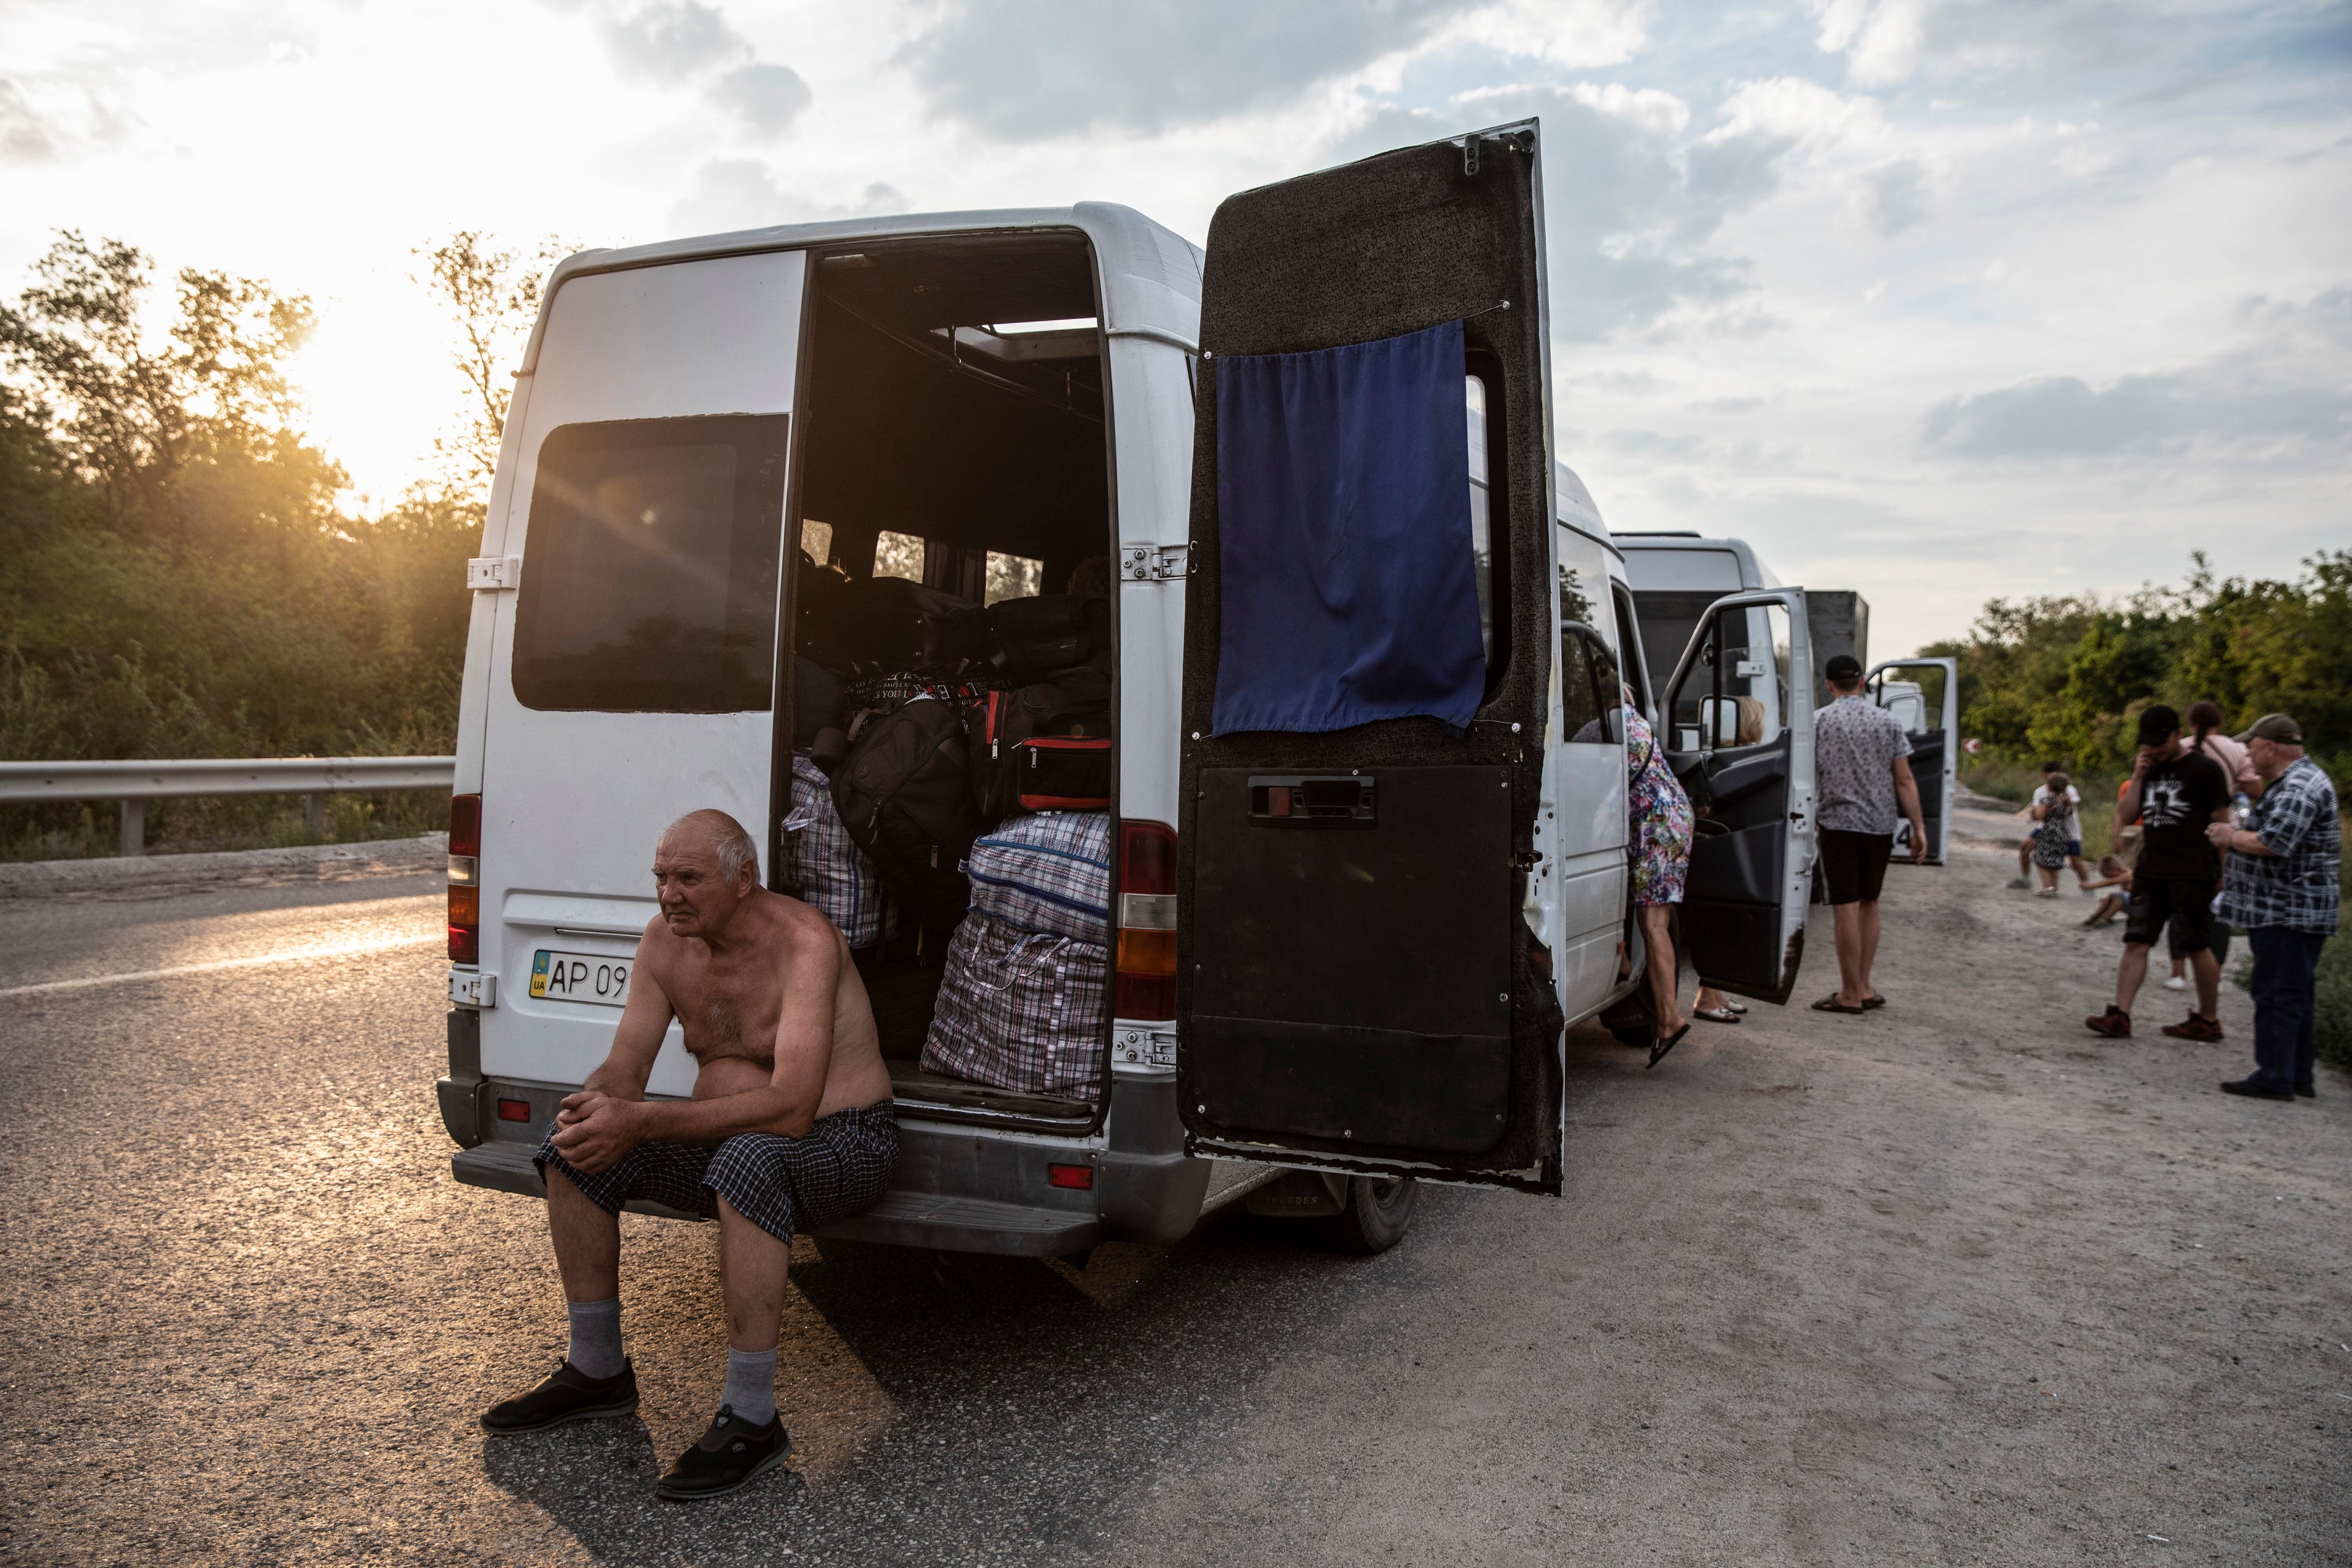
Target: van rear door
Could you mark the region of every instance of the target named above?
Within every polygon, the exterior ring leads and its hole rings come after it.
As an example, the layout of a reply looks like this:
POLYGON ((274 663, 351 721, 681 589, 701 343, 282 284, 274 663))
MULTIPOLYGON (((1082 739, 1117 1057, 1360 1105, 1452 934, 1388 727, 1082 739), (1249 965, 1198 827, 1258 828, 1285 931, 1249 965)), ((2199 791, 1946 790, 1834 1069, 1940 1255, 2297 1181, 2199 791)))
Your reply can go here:
MULTIPOLYGON (((1865 686, 1874 701, 1903 713, 1913 750, 1909 761, 1929 835, 1926 864, 1946 865, 1957 795, 1958 707, 1957 660, 1949 658, 1925 658, 1882 662, 1870 669, 1865 686), (1919 689, 1916 703, 1889 703, 1887 683, 1893 677, 1919 689)), ((1895 862, 1908 863, 1910 853, 1908 820, 1897 824, 1894 851, 1895 862)))
POLYGON ((1811 657, 1805 597, 1799 588, 1739 593, 1716 601, 1700 620, 1662 700, 1663 742, 1671 766, 1689 795, 1696 820, 1682 913, 1684 938, 1703 984, 1778 1004, 1785 1003, 1794 985, 1801 957, 1815 843, 1811 657))
MULTIPOLYGON (((497 1078, 577 1085, 608 1051, 637 934, 656 912, 649 866, 658 831, 685 811, 714 806, 735 816, 766 853, 771 811, 772 700, 788 434, 801 337, 803 256, 781 252, 558 277, 517 402, 523 423, 501 542, 516 591, 499 591, 483 739, 480 961, 499 979, 493 1006, 483 1013, 483 1069, 497 1078)), ((650 1080, 655 1093, 689 1093, 693 1069, 674 1027, 650 1080)))
MULTIPOLYGON (((1213 219, 1205 263, 1183 667, 1178 902, 1177 1058, 1181 1110, 1194 1152, 1559 1190, 1561 1016, 1548 962, 1531 932, 1530 871, 1557 843, 1540 808, 1558 626, 1537 125, 1531 121, 1457 141, 1405 149, 1227 198, 1213 219), (1433 717, 1382 718, 1327 732, 1217 731, 1214 717, 1226 584, 1220 531, 1220 381, 1232 356, 1287 354, 1377 342, 1458 322, 1486 427, 1484 486, 1465 535, 1481 587, 1487 672, 1474 720, 1457 735, 1433 717)), ((1265 416, 1256 434, 1286 441, 1300 435, 1281 416, 1265 416)))

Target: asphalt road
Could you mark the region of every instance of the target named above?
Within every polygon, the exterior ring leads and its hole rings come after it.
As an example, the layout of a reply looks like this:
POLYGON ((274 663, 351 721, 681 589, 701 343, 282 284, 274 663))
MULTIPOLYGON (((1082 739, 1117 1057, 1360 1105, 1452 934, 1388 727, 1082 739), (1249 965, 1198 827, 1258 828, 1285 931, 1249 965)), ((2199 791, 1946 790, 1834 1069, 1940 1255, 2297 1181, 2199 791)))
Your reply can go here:
MULTIPOLYGON (((1738 1028, 1704 1026, 1656 1070, 1590 1031, 1573 1038, 1570 1184, 1564 1200, 1431 1188, 1404 1245, 1369 1261, 1312 1253, 1278 1225, 1234 1215, 1171 1247, 1103 1247, 1082 1273, 1066 1267, 803 1245, 784 1333, 781 1396, 800 1450, 795 1471, 692 1510, 655 1503, 650 1480, 706 1421, 723 1364, 711 1228, 630 1217, 624 1311, 646 1398, 641 1417, 489 1441, 472 1416, 561 1356, 563 1317, 535 1204, 454 1185, 430 1089, 442 1050, 437 888, 421 878, 131 900, 0 904, 0 1064, 15 1110, 0 1149, 0 1561, 32 1563, 2344 1563, 2352 1559, 2346 1436, 2352 1432, 2352 1084, 2325 1069, 2319 1101, 2272 1107, 2212 1092, 2245 1058, 2246 998, 2228 994, 2229 1045, 2191 1047, 2152 1035, 2177 1000, 2151 987, 2139 1041, 2109 1046, 2081 1031, 2111 973, 2116 940, 2074 928, 2084 905, 2006 893, 2000 857, 1972 849, 1950 870, 1894 872, 1881 983, 1894 1005, 1860 1021, 1759 1006, 1738 1028)), ((1825 928, 1799 1000, 1827 988, 1825 928)))

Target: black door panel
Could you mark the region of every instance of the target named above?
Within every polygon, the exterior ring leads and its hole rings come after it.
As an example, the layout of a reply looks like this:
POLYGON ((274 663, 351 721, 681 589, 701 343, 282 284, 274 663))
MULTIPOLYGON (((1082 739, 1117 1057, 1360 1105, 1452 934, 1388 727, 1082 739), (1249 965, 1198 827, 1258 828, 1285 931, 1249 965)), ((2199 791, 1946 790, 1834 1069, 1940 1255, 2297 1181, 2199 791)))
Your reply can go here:
POLYGON ((1759 999, 1779 1001, 1786 998, 1780 936, 1779 907, 1746 903, 1686 901, 1680 915, 1684 939, 1691 952, 1694 967, 1704 984, 1759 999))
POLYGON ((1557 626, 1537 129, 1530 123, 1400 151, 1228 197, 1212 219, 1202 283, 1199 388, 1185 608, 1176 1006, 1180 1107, 1194 1148, 1251 1157, 1313 1153, 1361 1168, 1559 1190, 1559 1005, 1519 912, 1535 850, 1557 626), (1217 732, 1213 713, 1226 588, 1220 507, 1219 371, 1233 356, 1323 350, 1391 338, 1461 320, 1465 368, 1485 398, 1489 657, 1484 700, 1465 732, 1424 717, 1383 720, 1329 732, 1217 732))
MULTIPOLYGON (((1685 900, 1713 900, 1769 905, 1777 911, 1785 858, 1786 835, 1778 823, 1766 823, 1729 832, 1698 836, 1694 842, 1685 889, 1685 900)), ((1694 944, 1694 962, 1705 972, 1706 963, 1694 944)))
POLYGON ((1913 749, 1909 763, 1918 791, 1924 821, 1928 825, 1929 861, 1939 863, 1937 826, 1945 814, 1944 787, 1944 757, 1948 740, 1941 729, 1909 737, 1913 749))
POLYGON ((1369 1151, 1401 1147, 1473 1155, 1494 1148, 1505 1132, 1511 1062, 1507 1017, 1494 1034, 1475 1036, 1416 1035, 1403 1030, 1213 1017, 1195 1013, 1188 1037, 1202 1118, 1237 1141, 1258 1135, 1299 1135, 1360 1145, 1369 1151))
POLYGON ((1197 777, 1192 896, 1219 913, 1193 931, 1192 1014, 1228 1019, 1272 1019, 1437 1035, 1507 1035, 1508 925, 1513 912, 1508 770, 1493 766, 1399 766, 1367 771, 1377 803, 1371 821, 1335 817, 1336 830, 1302 829, 1254 810, 1265 776, 1246 769, 1203 769, 1197 777))
POLYGON ((1703 616, 1665 696, 1671 737, 1697 739, 1727 697, 1744 705, 1742 721, 1755 712, 1759 679, 1776 682, 1780 724, 1763 740, 1666 753, 1698 819, 1689 860, 1681 920, 1684 946, 1703 984, 1781 1004, 1792 989, 1802 945, 1802 901, 1792 892, 1799 780, 1799 724, 1810 737, 1810 713, 1788 711, 1807 689, 1809 654, 1793 631, 1786 647, 1757 642, 1757 617, 1769 613, 1801 626, 1801 602, 1789 604, 1797 591, 1769 590, 1726 596, 1703 616))

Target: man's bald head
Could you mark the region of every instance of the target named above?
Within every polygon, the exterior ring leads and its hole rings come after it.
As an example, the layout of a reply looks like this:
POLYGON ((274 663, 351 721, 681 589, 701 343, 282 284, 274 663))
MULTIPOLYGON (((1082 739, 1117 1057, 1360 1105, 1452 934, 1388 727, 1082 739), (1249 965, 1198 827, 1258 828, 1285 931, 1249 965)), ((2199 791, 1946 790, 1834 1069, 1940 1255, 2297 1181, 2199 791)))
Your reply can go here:
POLYGON ((729 814, 712 807, 689 812, 669 824, 657 841, 656 853, 664 844, 684 848, 690 844, 704 847, 715 857, 721 879, 731 886, 739 880, 746 866, 757 868, 757 846, 746 829, 729 814))

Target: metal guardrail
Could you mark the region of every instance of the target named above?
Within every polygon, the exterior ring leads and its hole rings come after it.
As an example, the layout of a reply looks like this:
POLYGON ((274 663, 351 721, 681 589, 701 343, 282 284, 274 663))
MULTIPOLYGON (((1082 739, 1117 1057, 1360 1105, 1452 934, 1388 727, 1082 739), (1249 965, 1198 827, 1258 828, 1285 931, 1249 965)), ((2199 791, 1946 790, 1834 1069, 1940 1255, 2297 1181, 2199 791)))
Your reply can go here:
POLYGON ((231 795, 299 794, 304 796, 306 819, 314 832, 324 831, 324 796, 329 794, 453 787, 455 772, 454 757, 397 757, 208 759, 76 762, 0 762, 0 804, 110 799, 120 803, 121 855, 144 853, 144 804, 147 800, 231 795))

